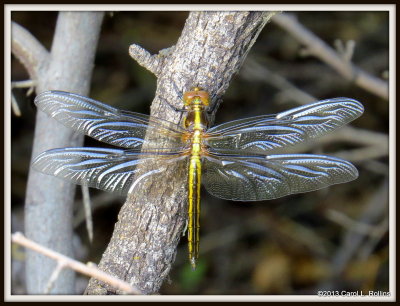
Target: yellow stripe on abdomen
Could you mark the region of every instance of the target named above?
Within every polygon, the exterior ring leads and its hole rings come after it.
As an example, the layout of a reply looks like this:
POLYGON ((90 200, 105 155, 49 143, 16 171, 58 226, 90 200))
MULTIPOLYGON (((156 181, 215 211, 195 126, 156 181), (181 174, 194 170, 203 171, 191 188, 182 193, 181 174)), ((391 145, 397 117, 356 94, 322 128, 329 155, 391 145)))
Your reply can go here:
POLYGON ((189 220, 188 227, 188 238, 189 258, 193 269, 197 268, 196 267, 196 262, 198 258, 199 254, 200 218, 200 198, 201 176, 201 161, 199 155, 192 155, 190 159, 188 178, 188 216, 189 220))

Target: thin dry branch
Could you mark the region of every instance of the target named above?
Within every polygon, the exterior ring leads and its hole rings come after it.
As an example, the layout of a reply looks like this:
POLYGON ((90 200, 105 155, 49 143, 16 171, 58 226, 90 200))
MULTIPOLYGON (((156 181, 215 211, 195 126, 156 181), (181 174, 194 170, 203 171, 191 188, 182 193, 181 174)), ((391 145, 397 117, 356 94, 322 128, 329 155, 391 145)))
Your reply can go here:
POLYGON ((49 280, 47 288, 51 287, 55 280, 59 275, 60 271, 66 267, 83 274, 101 280, 122 291, 126 293, 133 294, 142 294, 140 290, 117 278, 107 274, 91 264, 86 265, 64 255, 54 251, 39 244, 27 238, 20 232, 15 232, 11 237, 12 242, 16 243, 48 257, 51 258, 57 262, 57 265, 49 280))
POLYGON ((27 70, 32 80, 36 80, 44 69, 49 59, 49 53, 37 39, 28 31, 16 23, 11 21, 11 51, 16 57, 24 66, 27 70))
POLYGON ((21 113, 18 103, 15 98, 14 95, 11 95, 11 104, 12 110, 15 116, 20 117, 21 115, 21 113))
MULTIPOLYGON (((151 55, 144 49, 136 45, 130 46, 130 55, 158 77, 156 96, 151 108, 151 114, 178 124, 183 113, 174 111, 171 105, 181 109, 183 92, 196 85, 204 88, 213 94, 211 104, 215 105, 227 88, 232 77, 239 69, 261 30, 274 13, 268 12, 190 12, 181 36, 175 46, 161 52, 157 55, 151 55)), ((140 182, 134 192, 130 194, 120 213, 111 241, 99 265, 100 269, 125 280, 141 289, 146 294, 156 293, 167 276, 175 258, 176 248, 184 230, 187 217, 186 198, 185 169, 180 166, 168 166, 165 171, 140 182)), ((90 294, 109 294, 113 292, 107 285, 92 279, 85 293, 90 294)))
POLYGON ((348 231, 351 231, 366 236, 377 237, 381 237, 381 229, 379 225, 373 225, 365 223, 362 223, 356 220, 354 220, 345 214, 339 211, 332 209, 328 209, 325 213, 325 217, 331 221, 336 223, 340 225, 348 231))
MULTIPOLYGON (((386 218, 389 208, 388 201, 389 195, 388 180, 386 179, 375 191, 370 200, 357 220, 352 224, 352 228, 345 232, 341 246, 331 260, 333 274, 333 278, 336 277, 342 273, 351 259, 356 256, 358 252, 362 251, 362 245, 365 243, 369 244, 368 236, 366 232, 361 232, 358 230, 359 224, 371 225, 379 223, 386 218)), ((331 284, 326 284, 328 291, 331 284)), ((371 229, 376 229, 376 227, 371 227, 371 229)), ((326 218, 330 218, 329 214, 326 218)), ((388 222, 384 225, 388 226, 388 222)), ((382 228, 378 230, 382 232, 382 228)), ((386 226, 386 232, 388 229, 386 226)))
POLYGON ((137 61, 140 65, 144 67, 158 77, 162 70, 164 63, 167 58, 173 51, 174 47, 167 48, 162 50, 157 54, 152 55, 146 50, 140 46, 133 43, 129 48, 129 53, 131 57, 137 61))
POLYGON ((326 63, 347 79, 353 82, 362 88, 387 100, 389 99, 388 82, 382 80, 370 74, 353 64, 344 57, 339 55, 338 53, 300 23, 299 23, 295 17, 287 14, 278 14, 271 20, 288 32, 297 40, 306 47, 307 53, 313 55, 326 63))
MULTIPOLYGON (((35 83, 33 80, 27 80, 23 81, 16 81, 11 83, 11 88, 28 88, 28 90, 26 94, 28 96, 32 93, 34 89, 35 83)), ((12 91, 11 96, 11 103, 12 109, 14 113, 17 117, 21 116, 21 112, 17 101, 12 91)))
POLYGON ((294 101, 302 105, 313 102, 317 101, 317 98, 316 98, 297 87, 285 78, 278 74, 271 71, 253 58, 248 58, 242 72, 240 76, 251 81, 260 81, 270 85, 274 86, 281 91, 281 95, 285 96, 286 100, 294 101))
POLYGON ((57 265, 50 277, 50 278, 43 293, 46 294, 50 294, 50 293, 61 273, 66 266, 66 264, 64 260, 61 260, 57 262, 57 265))
POLYGON ((88 186, 81 186, 84 208, 85 213, 86 227, 88 234, 89 241, 92 243, 93 239, 93 223, 91 207, 91 201, 90 197, 89 188, 88 186))

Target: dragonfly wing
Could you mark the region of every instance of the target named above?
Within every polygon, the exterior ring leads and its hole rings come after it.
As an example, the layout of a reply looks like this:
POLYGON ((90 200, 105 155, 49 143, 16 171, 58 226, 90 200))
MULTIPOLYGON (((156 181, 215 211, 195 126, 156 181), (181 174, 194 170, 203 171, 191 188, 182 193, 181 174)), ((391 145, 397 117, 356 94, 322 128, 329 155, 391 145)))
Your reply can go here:
POLYGON ((274 115, 260 116, 238 120, 219 125, 212 128, 207 131, 206 142, 212 152, 227 153, 231 151, 239 151, 248 153, 263 154, 267 151, 298 143, 303 141, 321 136, 338 128, 346 124, 360 116, 363 112, 363 107, 361 103, 355 100, 348 98, 334 98, 302 106, 274 115))
POLYGON ((203 181, 207 190, 213 195, 220 198, 239 201, 253 201, 274 199, 291 194, 312 191, 335 184, 347 182, 358 178, 358 171, 352 164, 344 160, 328 156, 304 154, 298 154, 296 155, 275 155, 251 157, 230 157, 221 155, 209 156, 204 156, 204 166, 203 181))
MULTIPOLYGON (((38 95, 35 99, 35 103, 38 108, 66 126, 83 133, 100 141, 114 145, 127 148, 140 148, 143 143, 146 132, 152 132, 160 137, 174 139, 175 143, 180 141, 181 128, 167 121, 153 117, 138 113, 119 110, 101 102, 79 95, 71 93, 59 91, 47 91, 38 95)), ((158 147, 163 140, 157 139, 158 147)))
POLYGON ((134 183, 149 176, 165 170, 164 166, 172 162, 176 162, 186 157, 179 152, 171 153, 144 153, 137 151, 129 151, 117 149, 99 148, 70 148, 54 149, 41 153, 34 161, 32 166, 35 170, 64 179, 74 183, 124 195, 134 188, 134 183), (159 168, 157 161, 161 159, 165 162, 159 168), (147 169, 142 173, 143 169, 147 169))

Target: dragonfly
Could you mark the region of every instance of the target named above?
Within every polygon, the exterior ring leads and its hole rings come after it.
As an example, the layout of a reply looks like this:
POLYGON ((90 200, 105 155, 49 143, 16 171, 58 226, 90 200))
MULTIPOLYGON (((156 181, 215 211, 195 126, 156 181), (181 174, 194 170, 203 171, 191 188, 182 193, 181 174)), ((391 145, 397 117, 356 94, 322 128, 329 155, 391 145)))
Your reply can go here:
POLYGON ((33 162, 34 169, 79 184, 125 195, 134 191, 141 179, 150 178, 163 170, 163 165, 179 164, 183 163, 187 174, 188 223, 187 228, 189 261, 194 270, 199 256, 200 232, 200 185, 204 184, 206 191, 219 198, 236 201, 257 201, 274 199, 292 194, 312 191, 335 184, 350 182, 359 176, 355 166, 348 161, 329 156, 308 154, 274 154, 279 149, 322 136, 339 128, 360 116, 364 111, 362 103, 350 98, 333 98, 301 106, 273 115, 261 115, 237 120, 209 127, 210 94, 197 86, 183 94, 182 121, 178 124, 152 116, 117 109, 95 100, 77 94, 60 91, 47 91, 39 94, 34 101, 37 107, 66 126, 102 142, 124 148, 91 148, 87 147, 51 149, 38 155, 33 162))

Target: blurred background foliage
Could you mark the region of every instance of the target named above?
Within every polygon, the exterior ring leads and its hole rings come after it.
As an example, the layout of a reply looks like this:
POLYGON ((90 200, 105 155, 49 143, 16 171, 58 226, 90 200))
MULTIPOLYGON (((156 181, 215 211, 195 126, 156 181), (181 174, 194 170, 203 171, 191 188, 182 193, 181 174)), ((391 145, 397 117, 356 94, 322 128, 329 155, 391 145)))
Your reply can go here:
MULTIPOLYGON (((372 158, 359 156, 354 162, 361 175, 356 181, 309 193, 294 195, 271 201, 252 203, 223 201, 203 192, 201 224, 201 255, 198 270, 192 271, 188 265, 186 236, 182 238, 169 279, 162 287, 161 294, 316 294, 317 290, 364 290, 389 290, 388 209, 388 154, 372 158)), ((266 25, 252 49, 242 69, 234 78, 216 115, 216 123, 261 114, 274 113, 298 106, 298 102, 271 81, 278 76, 310 95, 319 99, 342 96, 354 98, 362 102, 365 108, 364 115, 351 124, 355 127, 388 135, 389 125, 389 103, 346 80, 324 63, 314 57, 301 55, 302 46, 292 37, 272 22, 266 25), (264 78, 255 78, 251 71, 243 73, 250 59, 268 71, 264 78)), ((122 109, 148 114, 156 86, 156 78, 130 58, 127 47, 133 43, 141 45, 153 53, 176 44, 185 22, 188 12, 116 12, 106 14, 99 42, 92 82, 91 97, 122 109)), ((353 62, 374 76, 385 78, 388 70, 389 16, 387 12, 294 12, 301 23, 332 47, 335 40, 354 40, 356 44, 353 62)), ((32 146, 36 110, 33 103, 34 95, 26 97, 26 89, 13 89, 22 113, 20 117, 12 116, 12 230, 23 230, 23 207, 32 146)), ((76 256, 77 260, 98 262, 109 241, 123 199, 97 190, 91 190, 94 220, 94 242, 88 241, 78 188, 76 211, 76 256)), ((12 12, 12 20, 27 28, 43 45, 50 49, 58 12, 21 12, 12 12)), ((23 257, 20 250, 13 250, 13 293, 24 293, 23 257)), ((313 147, 308 153, 333 153, 357 147, 348 140, 313 147)), ((22 65, 12 56, 12 82, 29 78, 22 65)), ((76 293, 83 293, 87 280, 80 275, 76 293)), ((86 146, 102 145, 87 138, 86 146)))

